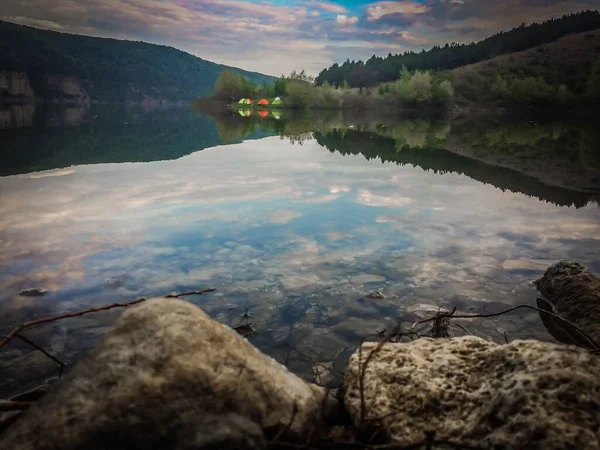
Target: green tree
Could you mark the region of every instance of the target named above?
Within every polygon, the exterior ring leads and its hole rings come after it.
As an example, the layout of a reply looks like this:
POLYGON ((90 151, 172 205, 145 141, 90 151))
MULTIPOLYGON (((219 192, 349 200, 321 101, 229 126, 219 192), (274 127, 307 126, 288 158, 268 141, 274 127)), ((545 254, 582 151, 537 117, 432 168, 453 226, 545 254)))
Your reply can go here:
POLYGON ((243 95, 243 84, 242 77, 228 70, 223 70, 220 74, 215 83, 215 92, 230 101, 235 100, 243 95))
POLYGON ((432 84, 431 79, 431 75, 427 72, 421 72, 417 71, 412 77, 409 83, 414 92, 415 97, 415 101, 421 103, 430 101, 432 98, 432 93, 431 88, 432 84))
POLYGON ((433 103, 441 105, 445 105, 451 102, 454 97, 454 89, 451 82, 448 80, 444 80, 440 82, 434 82, 431 86, 431 99, 433 103))
POLYGON ((592 99, 596 101, 600 101, 600 59, 594 65, 591 73, 588 80, 587 87, 587 95, 592 99))
POLYGON ((286 79, 283 75, 275 81, 274 88, 274 92, 275 96, 284 96, 286 92, 286 79))

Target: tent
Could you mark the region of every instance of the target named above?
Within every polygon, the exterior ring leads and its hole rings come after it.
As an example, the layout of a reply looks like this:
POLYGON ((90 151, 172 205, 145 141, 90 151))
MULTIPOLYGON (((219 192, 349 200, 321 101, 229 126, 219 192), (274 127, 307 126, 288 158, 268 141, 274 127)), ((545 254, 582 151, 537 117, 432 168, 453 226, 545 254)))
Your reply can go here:
POLYGON ((263 98, 264 99, 259 100, 258 105, 260 105, 264 106, 269 105, 269 101, 268 100, 263 98))
POLYGON ((252 104, 252 100, 249 98, 243 98, 238 101, 238 104, 243 105, 248 105, 252 104))
POLYGON ((269 115, 269 111, 267 110, 258 110, 258 115, 263 118, 265 118, 269 115))
POLYGON ((275 106, 283 104, 282 103, 282 99, 281 101, 280 97, 276 97, 272 102, 271 104, 275 106))

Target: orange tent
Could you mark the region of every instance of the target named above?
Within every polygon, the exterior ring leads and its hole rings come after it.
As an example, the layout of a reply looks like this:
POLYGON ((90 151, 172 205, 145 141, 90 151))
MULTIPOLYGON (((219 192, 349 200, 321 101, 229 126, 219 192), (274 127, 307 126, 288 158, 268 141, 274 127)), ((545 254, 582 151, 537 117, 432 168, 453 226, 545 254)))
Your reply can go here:
POLYGON ((260 117, 264 118, 268 117, 269 113, 269 111, 267 110, 258 110, 258 113, 260 117))
POLYGON ((263 98, 264 99, 259 100, 258 105, 269 105, 269 101, 263 98))

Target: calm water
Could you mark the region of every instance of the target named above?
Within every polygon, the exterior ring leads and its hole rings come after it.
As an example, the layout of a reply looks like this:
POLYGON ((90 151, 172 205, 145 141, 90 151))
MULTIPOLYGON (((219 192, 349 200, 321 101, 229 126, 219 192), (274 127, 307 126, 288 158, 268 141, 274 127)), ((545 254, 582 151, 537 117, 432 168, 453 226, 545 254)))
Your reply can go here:
MULTIPOLYGON (((594 128, 554 121, 509 123, 436 120, 396 120, 334 115, 268 118, 233 116, 215 119, 188 111, 124 111, 117 108, 30 114, 27 121, 14 119, 0 134, 4 154, 0 184, 0 326, 3 333, 22 320, 140 297, 211 287, 219 289, 215 294, 188 298, 218 320, 236 326, 247 308, 255 330, 252 340, 260 348, 309 379, 313 362, 332 364, 336 378, 350 352, 364 338, 372 339, 398 316, 411 322, 443 306, 465 312, 495 312, 516 304, 536 305, 536 294, 531 282, 556 260, 575 259, 600 272, 600 151, 594 128), (19 297, 20 289, 40 286, 51 292, 43 297, 19 297), (364 294, 378 288, 386 297, 381 300, 368 299, 364 294), (491 166, 492 159, 507 167, 491 166)), ((23 333, 67 363, 73 363, 95 345, 120 312, 114 311, 66 320, 23 333)), ((3 395, 34 385, 55 374, 54 363, 15 340, 0 352, 0 390, 3 395)), ((519 338, 552 339, 535 311, 521 310, 499 318, 461 323, 472 333, 498 342, 519 338)), ((452 328, 454 336, 465 332, 452 328)))

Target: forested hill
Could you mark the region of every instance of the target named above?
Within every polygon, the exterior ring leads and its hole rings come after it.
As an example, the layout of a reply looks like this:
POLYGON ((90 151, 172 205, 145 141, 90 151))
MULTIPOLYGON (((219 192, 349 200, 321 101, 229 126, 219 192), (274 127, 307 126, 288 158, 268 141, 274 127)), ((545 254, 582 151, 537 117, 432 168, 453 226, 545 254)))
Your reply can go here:
POLYGON ((317 84, 329 83, 338 86, 346 82, 355 87, 363 87, 366 79, 372 84, 396 80, 403 65, 410 70, 424 70, 437 69, 448 70, 489 59, 502 54, 522 51, 543 44, 551 42, 570 33, 578 33, 600 28, 600 11, 582 11, 582 12, 565 16, 540 23, 535 23, 528 26, 522 25, 509 31, 496 34, 476 43, 464 44, 453 43, 434 47, 427 51, 410 52, 382 57, 373 56, 367 62, 346 60, 342 65, 334 64, 320 73, 316 79, 317 84))
MULTIPOLYGON (((65 84, 64 80, 75 81, 77 87, 81 87, 91 100, 110 102, 137 102, 146 100, 185 101, 209 94, 212 90, 218 76, 223 69, 230 69, 258 83, 273 81, 273 77, 213 63, 171 47, 138 42, 76 35, 38 29, 0 21, 0 71, 26 73, 36 97, 52 97, 62 83, 65 96, 76 90, 72 84, 65 84)), ((21 94, 28 95, 25 89, 21 94)))

